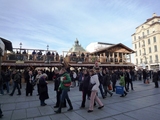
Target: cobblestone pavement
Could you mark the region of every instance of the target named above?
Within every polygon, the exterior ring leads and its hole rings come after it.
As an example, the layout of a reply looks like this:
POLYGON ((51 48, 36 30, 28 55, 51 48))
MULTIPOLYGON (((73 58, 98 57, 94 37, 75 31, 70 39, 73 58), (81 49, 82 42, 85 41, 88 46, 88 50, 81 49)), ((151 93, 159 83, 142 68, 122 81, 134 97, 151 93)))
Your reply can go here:
POLYGON ((50 99, 46 100, 47 105, 42 107, 43 106, 40 106, 39 98, 37 95, 36 97, 37 93, 36 86, 32 96, 25 97, 25 84, 23 84, 22 92, 22 96, 17 96, 17 91, 14 92, 16 93, 12 96, 6 95, 8 94, 2 95, 0 97, 0 102, 2 105, 2 109, 4 116, 0 119, 5 120, 160 120, 160 88, 154 88, 154 83, 147 84, 143 84, 142 81, 135 81, 133 82, 134 86, 134 91, 130 90, 127 96, 123 98, 119 97, 120 95, 114 93, 112 97, 108 96, 107 97, 106 99, 102 99, 101 95, 99 94, 100 99, 101 99, 104 104, 105 105, 103 109, 99 110, 97 105, 92 113, 87 112, 89 104, 89 100, 86 101, 86 108, 82 109, 80 109, 82 95, 78 88, 78 87, 73 88, 72 87, 70 92, 69 93, 70 98, 73 104, 74 110, 69 112, 68 113, 67 108, 63 108, 61 114, 56 114, 55 115, 53 106, 55 105, 55 101, 56 95, 53 87, 53 83, 51 81, 48 85, 49 91, 49 95, 50 99))

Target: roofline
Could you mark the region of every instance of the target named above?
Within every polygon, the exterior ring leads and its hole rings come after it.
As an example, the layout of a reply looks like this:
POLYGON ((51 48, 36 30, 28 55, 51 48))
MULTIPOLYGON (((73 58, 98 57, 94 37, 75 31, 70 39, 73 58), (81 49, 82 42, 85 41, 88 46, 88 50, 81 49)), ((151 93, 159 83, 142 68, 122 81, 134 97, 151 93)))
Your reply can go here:
POLYGON ((104 50, 111 48, 115 46, 121 45, 132 52, 132 53, 136 52, 133 50, 121 43, 117 43, 119 44, 115 44, 111 46, 103 48, 97 51, 90 53, 92 54, 103 51, 104 50))

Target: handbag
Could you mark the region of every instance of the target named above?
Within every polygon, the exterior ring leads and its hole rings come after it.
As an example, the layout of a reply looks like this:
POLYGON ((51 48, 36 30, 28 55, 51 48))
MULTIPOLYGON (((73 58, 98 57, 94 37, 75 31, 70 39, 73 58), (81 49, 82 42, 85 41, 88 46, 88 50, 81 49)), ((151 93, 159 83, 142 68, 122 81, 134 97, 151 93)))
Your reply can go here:
POLYGON ((111 83, 108 87, 109 90, 113 90, 112 89, 111 83))
POLYGON ((96 83, 92 84, 93 83, 90 83, 88 89, 90 91, 91 91, 93 87, 96 83))
POLYGON ((36 84, 36 80, 31 80, 32 87, 33 86, 37 85, 36 84))

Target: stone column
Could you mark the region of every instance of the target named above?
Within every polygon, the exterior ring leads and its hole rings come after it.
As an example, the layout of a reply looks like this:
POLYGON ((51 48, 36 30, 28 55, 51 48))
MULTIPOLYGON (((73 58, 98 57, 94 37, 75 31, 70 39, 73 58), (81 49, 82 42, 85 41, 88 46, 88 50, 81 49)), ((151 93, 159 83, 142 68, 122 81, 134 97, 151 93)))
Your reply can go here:
POLYGON ((115 59, 114 52, 112 54, 112 59, 115 64, 115 59))
POLYGON ((117 59, 119 64, 119 51, 117 54, 117 59))

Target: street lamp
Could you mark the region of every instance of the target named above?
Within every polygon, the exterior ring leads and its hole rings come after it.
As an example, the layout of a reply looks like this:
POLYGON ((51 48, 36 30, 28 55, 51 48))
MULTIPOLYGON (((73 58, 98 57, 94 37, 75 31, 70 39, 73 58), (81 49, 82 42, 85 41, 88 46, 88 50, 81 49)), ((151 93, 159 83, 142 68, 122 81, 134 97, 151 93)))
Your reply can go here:
POLYGON ((20 52, 21 54, 22 43, 18 44, 20 45, 20 52))
POLYGON ((49 49, 49 45, 47 45, 47 52, 49 49))

